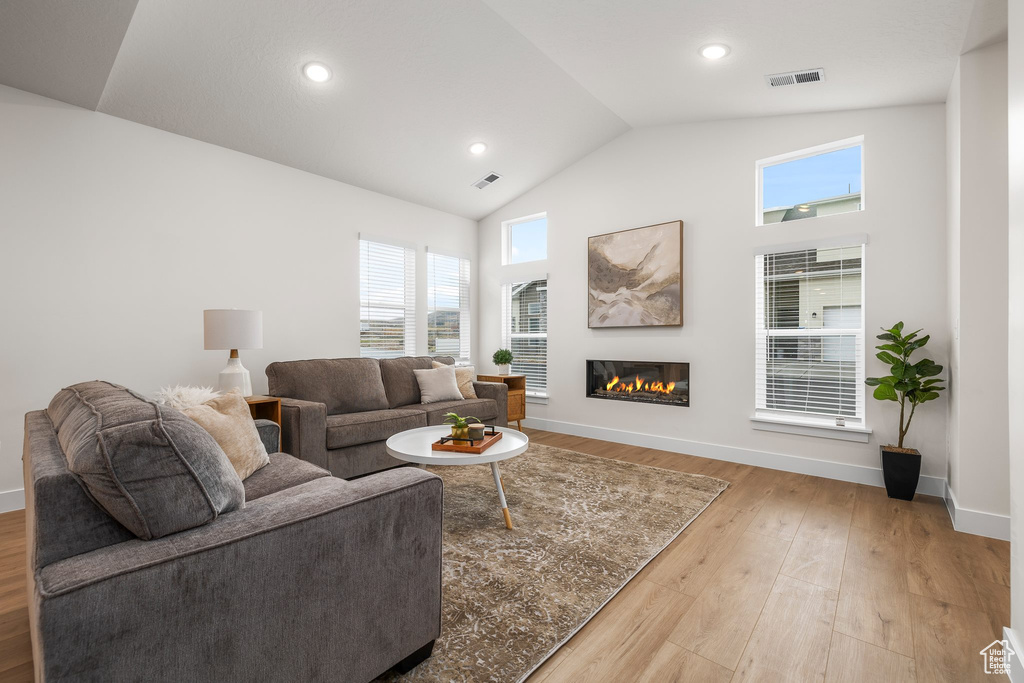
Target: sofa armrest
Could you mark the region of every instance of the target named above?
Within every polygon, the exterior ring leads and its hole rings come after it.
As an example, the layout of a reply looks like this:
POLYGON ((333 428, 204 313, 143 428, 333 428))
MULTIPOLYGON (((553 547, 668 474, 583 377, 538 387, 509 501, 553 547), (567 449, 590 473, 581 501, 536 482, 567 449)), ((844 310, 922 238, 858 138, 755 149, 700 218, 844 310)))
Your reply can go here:
POLYGON ((474 381, 473 384, 475 392, 479 398, 487 398, 495 400, 497 404, 497 417, 495 421, 495 426, 507 426, 507 416, 508 388, 506 384, 502 383, 474 381))
POLYGON ((164 680, 216 681, 231 680, 321 680, 341 675, 347 680, 370 680, 438 637, 440 630, 440 591, 442 484, 440 478, 416 468, 400 468, 350 482, 328 476, 261 498, 202 527, 151 541, 133 540, 57 562, 37 572, 35 589, 44 680, 87 679, 115 680, 158 674, 164 680))
POLYGON ((260 438, 268 454, 276 453, 280 451, 280 436, 281 430, 279 425, 271 420, 261 419, 257 419, 255 422, 260 438))
POLYGON ((289 454, 325 469, 329 469, 326 448, 326 404, 281 397, 282 436, 281 441, 281 451, 289 454))

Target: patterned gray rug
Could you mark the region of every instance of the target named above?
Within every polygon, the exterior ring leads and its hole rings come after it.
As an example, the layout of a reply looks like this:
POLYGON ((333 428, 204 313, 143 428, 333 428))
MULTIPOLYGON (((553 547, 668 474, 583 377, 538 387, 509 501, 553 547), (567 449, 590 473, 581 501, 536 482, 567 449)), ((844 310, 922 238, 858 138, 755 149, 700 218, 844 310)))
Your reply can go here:
POLYGON ((505 529, 489 466, 485 465, 427 468, 444 478, 442 632, 431 657, 405 676, 387 675, 385 681, 492 681, 500 683, 523 680, 573 634, 689 524, 729 483, 718 479, 611 460, 562 449, 534 444, 526 454, 500 464, 514 530, 505 529))

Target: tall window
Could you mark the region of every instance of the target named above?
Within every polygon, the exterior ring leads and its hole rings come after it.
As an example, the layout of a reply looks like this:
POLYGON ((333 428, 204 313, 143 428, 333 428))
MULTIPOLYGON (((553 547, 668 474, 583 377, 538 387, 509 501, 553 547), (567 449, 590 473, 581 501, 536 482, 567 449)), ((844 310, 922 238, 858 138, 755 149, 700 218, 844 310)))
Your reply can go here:
POLYGON ((546 213, 541 213, 506 222, 503 226, 503 264, 508 265, 543 260, 547 259, 547 218, 546 213))
POLYGON ((864 206, 863 185, 863 136, 761 160, 757 163, 759 192, 757 226, 862 210, 864 206))
POLYGON ((755 258, 756 294, 756 412, 758 417, 772 417, 811 424, 843 424, 849 426, 864 426, 864 373, 863 244, 824 248, 813 248, 762 254, 755 258))
POLYGON ((503 346, 510 349, 513 355, 512 373, 526 375, 527 396, 547 397, 547 279, 503 285, 503 346))
POLYGON ((389 358, 415 354, 415 252, 413 248, 360 239, 360 355, 364 357, 389 358))
POLYGON ((470 263, 468 259, 427 252, 427 347, 429 355, 453 356, 460 360, 469 362, 470 356, 470 263))

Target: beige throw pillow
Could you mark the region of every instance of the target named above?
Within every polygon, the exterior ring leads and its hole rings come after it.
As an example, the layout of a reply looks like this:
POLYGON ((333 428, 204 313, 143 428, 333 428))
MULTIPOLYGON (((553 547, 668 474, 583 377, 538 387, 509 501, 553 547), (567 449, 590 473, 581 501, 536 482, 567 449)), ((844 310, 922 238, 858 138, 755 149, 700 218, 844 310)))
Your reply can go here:
POLYGON ((413 369, 414 373, 419 386, 422 404, 426 404, 454 400, 463 400, 457 384, 454 368, 448 365, 439 368, 429 369, 413 369))
POLYGON ((433 368, 444 367, 455 367, 456 382, 463 399, 473 399, 477 398, 473 382, 474 382, 476 375, 474 366, 451 366, 437 361, 433 361, 433 368))
POLYGON ((269 463, 269 457, 251 415, 248 405, 237 389, 229 393, 212 399, 200 405, 183 408, 181 411, 209 432, 225 453, 240 478, 244 480, 256 471, 269 463))

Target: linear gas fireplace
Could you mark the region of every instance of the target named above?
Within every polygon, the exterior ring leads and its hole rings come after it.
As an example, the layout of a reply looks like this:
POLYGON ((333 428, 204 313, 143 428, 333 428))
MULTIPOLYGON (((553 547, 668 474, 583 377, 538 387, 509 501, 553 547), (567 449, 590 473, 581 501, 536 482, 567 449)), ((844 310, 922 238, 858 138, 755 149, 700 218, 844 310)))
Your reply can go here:
POLYGON ((689 403, 689 363, 678 362, 616 361, 608 360, 587 360, 587 397, 687 407, 689 403))

